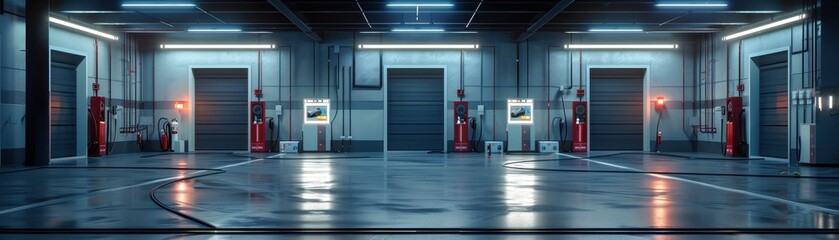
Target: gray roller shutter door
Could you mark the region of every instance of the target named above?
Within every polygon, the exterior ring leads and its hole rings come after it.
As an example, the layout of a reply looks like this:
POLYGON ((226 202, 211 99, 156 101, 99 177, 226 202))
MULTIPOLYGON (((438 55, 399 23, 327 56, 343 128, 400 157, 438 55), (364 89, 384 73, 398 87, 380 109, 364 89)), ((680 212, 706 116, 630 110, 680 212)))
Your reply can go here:
POLYGON ((446 108, 444 104, 444 75, 442 69, 388 69, 387 98, 387 150, 443 150, 444 122, 443 115, 446 108))
POLYGON ((788 77, 787 61, 784 62, 767 64, 760 66, 760 77, 759 81, 760 101, 759 106, 760 110, 759 145, 759 151, 761 156, 782 158, 786 159, 788 150, 788 77))
POLYGON ((644 100, 643 89, 644 69, 591 69, 590 92, 590 134, 590 150, 643 150, 643 108, 644 100))
POLYGON ((51 80, 50 109, 51 113, 50 118, 51 157, 56 158, 76 156, 77 127, 77 96, 76 91, 77 73, 76 71, 77 65, 63 62, 52 61, 51 66, 51 80))
POLYGON ((247 150, 249 141, 248 136, 249 129, 248 120, 248 76, 247 69, 194 69, 195 83, 195 150, 247 150))

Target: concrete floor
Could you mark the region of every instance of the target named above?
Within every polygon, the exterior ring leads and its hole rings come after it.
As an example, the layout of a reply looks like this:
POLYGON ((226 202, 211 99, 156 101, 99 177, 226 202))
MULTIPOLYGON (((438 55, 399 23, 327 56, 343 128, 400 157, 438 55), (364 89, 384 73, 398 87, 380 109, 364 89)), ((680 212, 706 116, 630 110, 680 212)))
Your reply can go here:
MULTIPOLYGON (((395 153, 311 154, 288 155, 231 153, 164 154, 155 153, 124 154, 62 162, 43 168, 0 168, 0 238, 28 239, 71 238, 184 239, 267 238, 276 239, 278 233, 290 239, 510 239, 740 239, 839 238, 839 168, 789 167, 786 162, 770 160, 723 160, 701 159, 712 155, 693 155, 692 159, 669 156, 629 154, 590 158, 574 158, 570 155, 495 155, 489 159, 481 154, 430 154, 422 152, 395 153), (164 205, 186 216, 179 216, 156 205, 149 195, 155 196, 164 205)), ((600 152, 589 155, 601 156, 609 153, 600 152)))

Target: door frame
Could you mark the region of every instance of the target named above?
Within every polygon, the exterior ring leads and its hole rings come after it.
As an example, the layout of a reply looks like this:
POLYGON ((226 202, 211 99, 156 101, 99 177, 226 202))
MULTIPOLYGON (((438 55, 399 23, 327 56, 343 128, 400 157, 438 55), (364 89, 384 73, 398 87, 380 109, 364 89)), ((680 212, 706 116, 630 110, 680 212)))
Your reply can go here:
MULTIPOLYGON (((748 84, 747 91, 748 107, 744 107, 748 121, 746 127, 748 137, 747 142, 749 146, 749 155, 763 157, 760 153, 759 126, 760 122, 759 99, 759 81, 752 81, 760 78, 760 67, 755 60, 758 58, 779 53, 786 52, 787 68, 787 89, 788 95, 791 91, 791 70, 790 63, 791 55, 790 46, 786 46, 757 52, 749 54, 747 59, 742 60, 747 61, 749 66, 746 70, 746 76, 748 76, 748 84), (759 127, 756 132, 752 126, 759 127), (758 93, 756 98, 753 93, 758 93), (755 113, 753 117, 751 113, 755 113)), ((792 123, 790 98, 787 98, 787 125, 787 160, 792 159, 790 155, 791 153, 790 149, 792 146, 791 136, 793 127, 792 123)))
POLYGON ((446 65, 383 65, 383 80, 382 84, 383 94, 383 107, 384 111, 383 124, 383 148, 384 152, 388 152, 388 131, 387 127, 388 121, 388 80, 388 69, 443 69, 443 86, 444 90, 443 99, 443 123, 444 130, 442 142, 443 142, 443 152, 448 152, 447 136, 448 130, 448 122, 445 120, 453 118, 447 118, 448 106, 447 108, 448 98, 448 88, 447 84, 448 70, 446 65))
MULTIPOLYGON (((181 123, 182 131, 186 133, 187 138, 183 139, 193 142, 189 146, 189 151, 195 151, 195 82, 194 69, 247 69, 247 82, 248 89, 246 106, 243 107, 243 120, 245 123, 249 123, 250 116, 250 102, 256 100, 251 92, 254 86, 252 84, 252 69, 251 65, 245 65, 237 64, 235 65, 188 65, 187 69, 188 79, 188 100, 186 105, 189 108, 186 115, 187 119, 180 117, 181 120, 185 120, 188 124, 181 123)), ((248 124, 248 131, 247 149, 243 149, 242 151, 250 151, 250 140, 251 136, 250 129, 250 125, 248 124)), ((177 112, 177 110, 173 110, 173 112, 177 112)))
POLYGON ((650 80, 651 72, 650 65, 586 65, 585 78, 585 88, 587 92, 584 98, 588 105, 588 111, 586 111, 588 122, 587 124, 589 129, 587 132, 587 145, 591 147, 591 136, 590 138, 591 131, 591 102, 590 97, 591 91, 589 87, 591 79, 591 69, 619 69, 623 68, 632 69, 644 69, 645 73, 643 79, 643 100, 642 98, 644 115, 643 120, 643 151, 650 151, 650 125, 653 111, 650 105, 651 100, 649 96, 650 80))
MULTIPOLYGON (((76 109, 77 107, 76 118, 77 123, 76 130, 76 155, 67 157, 53 158, 51 150, 52 140, 53 139, 49 138, 50 162, 63 161, 88 157, 87 144, 88 136, 87 111, 79 111, 82 110, 87 110, 88 101, 86 101, 90 95, 88 86, 96 80, 87 74, 91 66, 88 53, 81 51, 50 45, 49 49, 50 53, 48 59, 51 66, 52 62, 52 52, 55 51, 82 57, 82 60, 76 68, 76 109)), ((49 91, 52 92, 52 68, 50 65, 49 72, 49 91)), ((51 119, 52 114, 48 115, 51 119)), ((49 97, 51 102, 51 96, 47 96, 49 97)), ((50 132, 52 131, 50 126, 50 132)))

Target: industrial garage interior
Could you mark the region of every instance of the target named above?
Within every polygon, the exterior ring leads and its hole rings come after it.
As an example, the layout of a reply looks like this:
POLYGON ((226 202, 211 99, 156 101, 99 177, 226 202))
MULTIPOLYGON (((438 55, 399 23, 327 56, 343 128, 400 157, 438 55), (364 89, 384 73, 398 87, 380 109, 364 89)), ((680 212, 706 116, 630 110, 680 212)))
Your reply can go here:
POLYGON ((838 239, 839 232, 839 148, 835 142, 839 128, 839 56, 838 1, 818 0, 313 0, 0 0, 0 239, 838 239))

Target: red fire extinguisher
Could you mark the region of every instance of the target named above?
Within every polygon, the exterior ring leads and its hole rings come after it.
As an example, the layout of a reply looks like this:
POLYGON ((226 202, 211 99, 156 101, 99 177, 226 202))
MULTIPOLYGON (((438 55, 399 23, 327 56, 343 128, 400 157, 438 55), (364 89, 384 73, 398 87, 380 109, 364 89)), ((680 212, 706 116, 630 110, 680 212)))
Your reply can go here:
POLYGON ((169 137, 167 133, 163 130, 159 130, 161 131, 161 140, 160 138, 161 143, 161 147, 163 151, 168 151, 169 149, 169 137))

